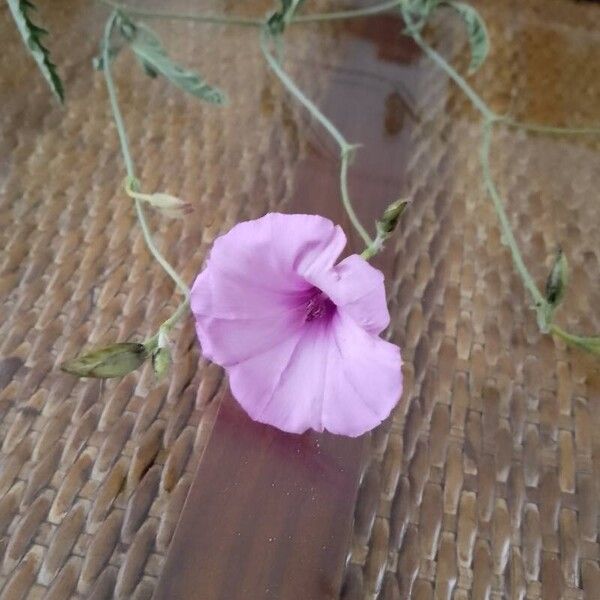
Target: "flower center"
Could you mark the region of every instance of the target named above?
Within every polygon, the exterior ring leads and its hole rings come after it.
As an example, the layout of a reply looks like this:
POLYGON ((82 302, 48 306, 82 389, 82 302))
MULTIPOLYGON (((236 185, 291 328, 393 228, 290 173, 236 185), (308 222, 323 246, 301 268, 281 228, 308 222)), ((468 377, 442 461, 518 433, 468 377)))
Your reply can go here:
POLYGON ((316 290, 315 294, 305 303, 305 321, 308 322, 328 316, 331 314, 335 307, 332 301, 320 290, 316 290))

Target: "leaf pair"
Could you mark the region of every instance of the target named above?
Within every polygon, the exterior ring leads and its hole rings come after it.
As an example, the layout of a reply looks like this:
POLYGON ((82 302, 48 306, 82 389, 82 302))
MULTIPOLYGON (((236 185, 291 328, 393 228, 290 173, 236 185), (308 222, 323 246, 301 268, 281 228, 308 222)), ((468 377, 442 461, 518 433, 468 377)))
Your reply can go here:
POLYGON ((29 12, 37 9, 30 0, 7 0, 8 5, 19 32, 26 46, 38 65, 41 72, 53 92, 61 102, 64 100, 64 88, 55 65, 51 60, 48 49, 42 43, 41 38, 48 33, 46 30, 34 24, 31 20, 29 12))
POLYGON ((412 23, 417 30, 421 29, 434 10, 441 6, 448 6, 457 12, 465 24, 467 31, 471 54, 471 59, 469 67, 469 73, 471 74, 478 70, 485 61, 489 52, 489 39, 486 27, 484 21, 475 8, 465 3, 452 0, 412 0, 406 9, 404 9, 411 19, 417 19, 416 23, 412 23))

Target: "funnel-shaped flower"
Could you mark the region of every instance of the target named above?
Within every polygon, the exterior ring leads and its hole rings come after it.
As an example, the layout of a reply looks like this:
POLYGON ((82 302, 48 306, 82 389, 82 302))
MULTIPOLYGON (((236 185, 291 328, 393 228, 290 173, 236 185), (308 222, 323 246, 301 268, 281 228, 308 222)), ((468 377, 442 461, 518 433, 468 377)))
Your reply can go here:
POLYGON ((288 432, 301 433, 309 428, 357 437, 374 427, 387 417, 400 397, 402 389, 400 348, 381 339, 379 335, 389 322, 382 274, 358 255, 353 255, 335 264, 347 240, 340 227, 319 216, 270 213, 259 219, 238 224, 230 232, 216 240, 204 271, 199 274, 192 288, 191 301, 197 332, 204 354, 227 370, 233 395, 252 418, 288 432))

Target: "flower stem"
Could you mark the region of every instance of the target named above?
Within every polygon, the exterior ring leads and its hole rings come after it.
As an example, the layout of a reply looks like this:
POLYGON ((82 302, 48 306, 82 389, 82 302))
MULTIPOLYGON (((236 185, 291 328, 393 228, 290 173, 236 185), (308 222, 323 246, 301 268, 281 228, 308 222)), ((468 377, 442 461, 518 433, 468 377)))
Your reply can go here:
MULTIPOLYGON (((122 115, 119 105, 114 82, 111 71, 110 48, 110 40, 117 14, 113 12, 107 21, 103 39, 103 50, 104 74, 114 121, 116 126, 128 178, 132 185, 136 181, 134 165, 132 158, 122 115)), ((134 202, 137 216, 140 223, 146 244, 150 252, 175 283, 184 295, 185 299, 171 318, 164 322, 161 327, 172 327, 172 319, 176 316, 175 321, 179 318, 189 303, 189 288, 183 280, 158 249, 155 244, 140 200, 135 198, 134 202)))
POLYGON ((269 66, 287 89, 311 114, 328 132, 340 147, 340 188, 343 205, 353 226, 368 247, 373 241, 360 221, 353 208, 348 190, 347 176, 350 158, 357 146, 348 142, 342 134, 333 124, 301 90, 283 69, 269 50, 268 43, 272 36, 265 26, 261 32, 260 41, 261 50, 269 66))

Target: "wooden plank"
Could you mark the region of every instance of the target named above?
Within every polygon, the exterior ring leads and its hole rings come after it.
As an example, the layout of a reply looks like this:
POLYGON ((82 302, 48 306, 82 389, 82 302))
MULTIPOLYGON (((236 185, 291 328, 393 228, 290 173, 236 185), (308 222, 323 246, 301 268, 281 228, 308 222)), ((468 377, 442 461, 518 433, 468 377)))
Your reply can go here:
MULTIPOLYGON (((290 435, 250 420, 229 394, 218 412, 215 426, 190 491, 155 594, 155 599, 248 600, 315 600, 338 597, 350 539, 353 514, 366 438, 352 439, 311 432, 301 436, 290 435)), ((351 190, 367 223, 373 223, 385 206, 402 192, 402 164, 406 157, 406 131, 390 133, 387 124, 390 96, 398 93, 397 81, 411 79, 410 70, 404 64, 407 55, 414 59, 414 49, 401 39, 401 21, 390 16, 347 25, 342 63, 332 71, 331 84, 323 108, 352 141, 361 141, 368 146, 357 162, 351 181, 351 190)), ((321 144, 315 144, 315 152, 300 167, 296 179, 297 192, 290 212, 320 213, 342 223, 347 233, 352 230, 339 203, 338 163, 335 150, 323 133, 318 134, 328 149, 324 153, 321 144)), ((378 258, 378 267, 390 271, 391 256, 378 258)), ((362 248, 355 238, 351 243, 355 251, 362 248)))

